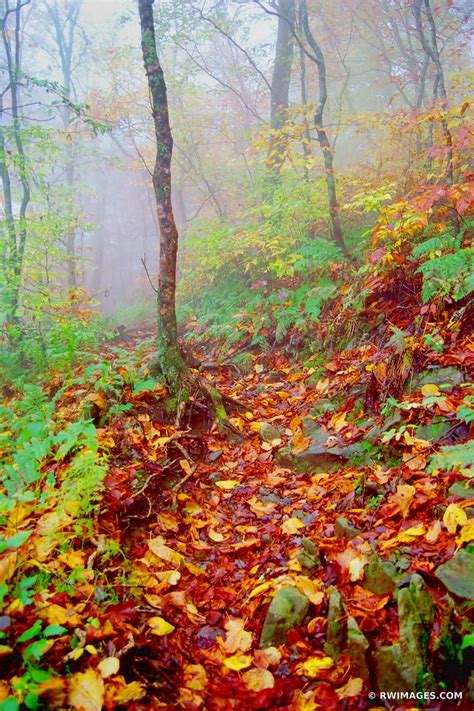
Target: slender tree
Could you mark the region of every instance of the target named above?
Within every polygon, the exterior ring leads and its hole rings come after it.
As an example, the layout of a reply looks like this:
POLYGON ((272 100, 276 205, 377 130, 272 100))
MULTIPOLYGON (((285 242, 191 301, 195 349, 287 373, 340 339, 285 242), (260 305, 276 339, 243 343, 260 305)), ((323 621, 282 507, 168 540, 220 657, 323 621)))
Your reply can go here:
POLYGON ((312 51, 312 58, 317 68, 319 89, 319 94, 314 116, 314 123, 323 156, 325 169, 325 175, 328 197, 332 235, 334 240, 344 254, 347 254, 340 218, 336 187, 336 182, 333 163, 333 152, 324 123, 324 112, 328 97, 326 75, 326 68, 324 56, 320 46, 311 30, 309 25, 307 5, 306 0, 300 0, 299 10, 300 14, 300 21, 307 41, 312 51))
POLYGON ((157 51, 154 25, 153 0, 138 0, 140 22, 142 55, 149 88, 156 143, 156 158, 152 177, 155 196, 160 236, 160 248, 157 299, 158 333, 158 347, 156 360, 153 365, 154 371, 162 374, 172 391, 176 390, 180 377, 187 369, 178 344, 175 298, 176 288, 176 273, 178 242, 178 232, 174 217, 171 199, 171 164, 173 148, 173 141, 169 117, 166 83, 157 51))
POLYGON ((278 0, 277 8, 278 20, 277 36, 271 86, 271 123, 272 133, 267 160, 269 166, 273 173, 278 174, 281 168, 284 158, 285 139, 281 132, 286 122, 289 103, 289 94, 294 48, 296 13, 294 0, 278 0))
MULTIPOLYGON (((448 99, 444 74, 437 37, 436 25, 434 19, 432 10, 430 0, 414 0, 413 5, 413 13, 420 42, 427 57, 433 62, 436 71, 434 95, 435 100, 439 96, 441 99, 443 113, 447 110, 448 99), (427 29, 427 33, 425 31, 423 19, 426 19, 427 29)), ((447 121, 445 113, 442 115, 441 126, 447 148, 446 176, 449 183, 452 184, 454 180, 453 157, 453 139, 447 121)))
POLYGON ((21 79, 21 9, 29 4, 30 0, 16 0, 11 6, 8 0, 3 0, 1 4, 0 30, 5 60, 6 82, 0 93, 0 173, 3 192, 7 240, 3 249, 4 255, 4 265, 8 287, 5 297, 6 303, 7 322, 12 323, 16 320, 19 301, 20 288, 23 270, 24 255, 27 237, 26 214, 31 195, 26 156, 21 129, 19 90, 21 79), (15 171, 21 191, 19 214, 15 216, 13 206, 11 170, 15 171), (2 122, 4 111, 4 97, 8 95, 10 99, 9 111, 12 121, 7 131, 2 122), (14 152, 13 169, 7 155, 14 152), (8 24, 11 17, 13 18, 13 26, 10 31, 8 24), (12 141, 12 148, 7 144, 12 141))

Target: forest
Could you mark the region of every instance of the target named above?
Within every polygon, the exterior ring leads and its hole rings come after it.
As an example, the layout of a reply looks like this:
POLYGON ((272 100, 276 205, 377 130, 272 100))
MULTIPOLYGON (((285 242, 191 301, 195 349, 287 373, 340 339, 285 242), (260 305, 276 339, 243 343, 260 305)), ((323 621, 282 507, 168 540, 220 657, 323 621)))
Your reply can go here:
POLYGON ((473 71, 473 7, 470 0, 0 0, 0 711, 47 710, 105 711, 194 710, 468 710, 474 705, 474 422, 473 71))

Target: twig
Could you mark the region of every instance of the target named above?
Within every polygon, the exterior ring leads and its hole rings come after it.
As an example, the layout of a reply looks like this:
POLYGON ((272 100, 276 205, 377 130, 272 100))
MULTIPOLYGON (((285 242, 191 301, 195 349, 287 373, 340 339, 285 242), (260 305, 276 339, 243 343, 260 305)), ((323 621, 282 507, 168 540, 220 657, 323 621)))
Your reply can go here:
POLYGON ((144 258, 142 256, 141 261, 141 262, 143 266, 150 285, 155 293, 158 294, 158 290, 154 285, 151 280, 151 279, 146 263, 144 258))

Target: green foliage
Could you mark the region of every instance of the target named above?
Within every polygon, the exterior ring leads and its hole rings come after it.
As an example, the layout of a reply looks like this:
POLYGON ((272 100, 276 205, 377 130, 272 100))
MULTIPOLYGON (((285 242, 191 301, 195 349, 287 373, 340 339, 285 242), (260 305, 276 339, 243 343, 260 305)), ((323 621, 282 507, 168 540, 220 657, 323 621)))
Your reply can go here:
POLYGON ((450 297, 456 302, 474 292, 474 248, 470 246, 462 248, 462 239, 467 227, 458 235, 448 230, 430 237, 415 246, 412 250, 412 256, 423 261, 417 271, 423 275, 422 297, 424 304, 434 298, 450 297))
POLYGON ((439 452, 432 455, 429 460, 428 471, 432 472, 437 469, 443 471, 456 470, 461 472, 464 476, 469 477, 473 476, 472 465, 474 461, 474 439, 462 444, 450 445, 442 447, 439 452))

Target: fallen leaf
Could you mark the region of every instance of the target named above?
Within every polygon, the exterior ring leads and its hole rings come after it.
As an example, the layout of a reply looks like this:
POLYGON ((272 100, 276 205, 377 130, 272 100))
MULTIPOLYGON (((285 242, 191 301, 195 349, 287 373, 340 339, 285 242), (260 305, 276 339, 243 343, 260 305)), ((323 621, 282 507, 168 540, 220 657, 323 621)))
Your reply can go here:
POLYGON ((272 646, 264 649, 259 649, 255 652, 254 659, 254 665, 259 668, 267 668, 270 666, 276 666, 280 663, 282 656, 278 648, 272 646))
POLYGON ((444 513, 443 518, 443 522, 447 529, 451 533, 456 533, 457 527, 460 526, 464 526, 467 522, 467 517, 465 512, 459 505, 455 504, 449 504, 444 513))
POLYGON ((299 591, 306 596, 311 603, 315 605, 319 605, 324 599, 324 592, 321 591, 319 586, 318 586, 317 582, 305 576, 298 576, 296 580, 296 586, 299 591))
POLYGON ((242 669, 248 668, 252 662, 252 658, 250 655, 240 654, 236 654, 224 660, 224 665, 228 668, 234 671, 238 671, 242 669))
POLYGON ((68 700, 71 707, 80 711, 101 711, 104 701, 104 694, 105 688, 103 678, 93 669, 89 668, 84 673, 80 672, 73 674, 69 681, 69 696, 68 700))
POLYGON ((120 666, 120 662, 119 658, 115 657, 107 657, 100 662, 97 667, 103 679, 105 679, 118 673, 120 666))
POLYGON ((237 480, 220 480, 215 482, 216 486, 223 490, 231 490, 236 487, 239 483, 239 481, 237 480))
POLYGON ((275 682, 273 675, 268 669, 251 669, 243 674, 243 680, 248 690, 258 692, 266 689, 270 689, 274 688, 275 682))
POLYGON ((151 629, 152 634, 159 636, 164 636, 169 634, 175 630, 175 627, 163 618, 159 616, 156 616, 149 618, 148 623, 151 629))
POLYGON ((210 528, 208 534, 209 537, 212 541, 217 542, 221 542, 225 540, 225 537, 220 533, 216 531, 212 528, 210 528))
POLYGON ((347 683, 343 686, 336 689, 339 699, 352 698, 350 697, 358 696, 361 694, 363 687, 363 679, 359 677, 354 677, 349 679, 347 683))
POLYGON ((299 519, 294 517, 284 521, 281 527, 282 531, 290 535, 297 534, 298 530, 305 527, 304 523, 299 519))
POLYGON ((441 523, 438 519, 437 521, 433 522, 425 536, 426 540, 430 543, 435 543, 437 540, 441 531, 441 523))
POLYGON ((252 642, 252 634, 244 629, 245 623, 244 619, 234 618, 227 621, 224 626, 227 631, 225 643, 225 649, 227 653, 232 654, 240 651, 244 652, 250 649, 252 642))
POLYGON ((167 562, 180 566, 185 558, 182 555, 166 545, 163 538, 160 536, 156 538, 148 540, 148 546, 154 555, 167 562))
POLYGON ((304 662, 297 665, 296 670, 297 674, 311 678, 316 678, 320 671, 331 669, 334 665, 334 661, 331 657, 325 656, 327 657, 313 657, 309 658, 304 662))
POLYGON ((427 397, 437 396, 441 394, 438 385, 429 383, 422 386, 421 391, 424 396, 427 397))

